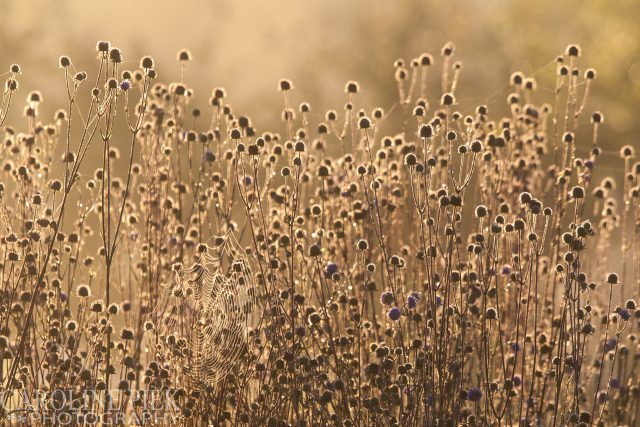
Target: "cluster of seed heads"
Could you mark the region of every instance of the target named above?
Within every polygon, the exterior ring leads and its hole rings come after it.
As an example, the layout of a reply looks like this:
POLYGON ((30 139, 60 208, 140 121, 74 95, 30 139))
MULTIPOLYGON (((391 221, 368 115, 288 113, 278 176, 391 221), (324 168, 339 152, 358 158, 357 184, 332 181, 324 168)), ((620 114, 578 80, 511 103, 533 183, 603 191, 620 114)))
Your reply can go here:
MULTIPOLYGON (((579 68, 580 48, 572 44, 556 61, 555 88, 538 92, 536 78, 517 72, 510 77, 505 115, 492 115, 493 105, 468 105, 459 101, 461 62, 454 60, 455 46, 448 42, 437 57, 426 53, 408 62, 398 58, 390 71, 399 95, 387 105, 368 110, 359 82, 346 82, 344 108, 318 113, 309 102, 293 103, 297 93, 291 80, 280 80, 282 123, 271 123, 271 131, 260 131, 249 116, 234 112, 224 88, 214 88, 208 101, 197 98, 186 77, 193 58, 188 50, 179 51, 180 81, 161 84, 154 60, 146 55, 132 71, 121 50, 101 40, 95 72, 78 71, 66 55, 58 60, 67 100, 48 122, 42 92, 27 94, 23 124, 5 124, 11 106, 18 102, 20 66, 11 65, 0 103, 1 166, 0 181, 0 380, 3 390, 97 390, 100 397, 81 410, 92 411, 109 403, 111 390, 121 391, 114 404, 127 414, 147 411, 136 392, 175 391, 175 415, 183 425, 488 426, 638 425, 640 421, 639 342, 640 312, 633 297, 640 291, 640 168, 633 146, 622 147, 616 176, 600 178, 598 168, 603 151, 598 136, 605 115, 594 111, 588 121, 588 101, 597 73, 579 68), (619 274, 608 269, 612 261, 619 262, 619 274)), ((3 419, 20 404, 5 397, 3 419)), ((64 410, 54 405, 44 408, 54 414, 64 410)))

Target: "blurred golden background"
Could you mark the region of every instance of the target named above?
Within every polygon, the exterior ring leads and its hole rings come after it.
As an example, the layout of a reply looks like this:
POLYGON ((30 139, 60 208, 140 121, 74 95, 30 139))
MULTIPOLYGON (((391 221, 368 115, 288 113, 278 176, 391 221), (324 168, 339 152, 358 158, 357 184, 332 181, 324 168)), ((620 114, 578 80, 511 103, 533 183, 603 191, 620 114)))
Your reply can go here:
MULTIPOLYGON (((636 118, 640 104, 640 31, 636 23, 640 15, 640 0, 549 0, 527 1, 474 0, 458 1, 384 0, 305 0, 253 1, 205 0, 189 1, 145 0, 137 1, 35 0, 13 1, 1 0, 0 69, 6 70, 14 61, 22 66, 20 98, 34 88, 43 91, 45 113, 64 106, 62 72, 56 68, 59 54, 69 54, 76 68, 95 73, 95 42, 102 38, 123 49, 128 68, 135 68, 142 54, 154 55, 161 82, 179 79, 179 67, 175 57, 179 48, 190 48, 194 57, 187 70, 187 83, 196 91, 194 106, 205 106, 212 87, 225 86, 236 111, 252 116, 258 131, 277 127, 282 103, 275 86, 280 77, 291 78, 297 89, 294 100, 310 102, 318 118, 329 108, 340 108, 344 102, 343 85, 348 79, 360 80, 368 107, 389 107, 397 98, 393 76, 393 61, 398 58, 409 60, 425 51, 437 55, 445 41, 453 41, 457 46, 456 58, 464 63, 458 100, 470 109, 469 102, 502 105, 509 90, 505 84, 511 72, 519 69, 538 78, 540 98, 550 99, 555 71, 553 60, 570 43, 579 43, 584 50, 581 67, 594 66, 599 73, 589 111, 600 109, 606 116, 602 144, 611 151, 625 144, 636 144, 640 136, 640 123, 636 118)), ((13 114, 20 114, 20 108, 13 107, 13 114)))

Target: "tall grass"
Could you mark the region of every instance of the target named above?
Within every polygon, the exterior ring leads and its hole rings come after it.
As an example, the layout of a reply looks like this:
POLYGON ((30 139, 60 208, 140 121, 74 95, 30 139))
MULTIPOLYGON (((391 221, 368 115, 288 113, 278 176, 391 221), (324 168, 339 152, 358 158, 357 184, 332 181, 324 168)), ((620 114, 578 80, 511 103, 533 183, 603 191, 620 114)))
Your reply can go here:
POLYGON ((572 45, 557 59, 555 90, 538 92, 535 78, 517 72, 510 77, 507 115, 491 115, 492 106, 459 103, 461 63, 454 60, 455 46, 447 43, 438 59, 428 54, 394 64, 398 95, 387 108, 367 109, 357 81, 345 84, 345 108, 318 115, 306 101, 296 107, 294 83, 281 79, 282 105, 261 107, 282 110, 282 123, 260 133, 248 116, 235 113, 223 88, 213 89, 207 108, 193 108, 196 96, 185 81, 191 53, 179 52, 181 82, 159 84, 152 57, 143 57, 137 70, 126 71, 121 50, 99 41, 96 72, 77 72, 68 56, 59 60, 68 101, 49 123, 41 116, 42 93, 28 93, 23 122, 13 127, 4 122, 18 100, 20 67, 13 65, 4 88, 0 116, 3 137, 0 194, 0 376, 6 423, 98 424, 199 425, 400 425, 404 426, 511 425, 638 425, 640 416, 637 330, 640 316, 633 298, 640 288, 640 168, 631 145, 620 149, 619 173, 598 183, 593 180, 602 153, 597 136, 604 114, 590 111, 588 100, 597 73, 579 68, 580 47, 572 45), (621 260, 619 274, 607 267, 614 257, 621 260))

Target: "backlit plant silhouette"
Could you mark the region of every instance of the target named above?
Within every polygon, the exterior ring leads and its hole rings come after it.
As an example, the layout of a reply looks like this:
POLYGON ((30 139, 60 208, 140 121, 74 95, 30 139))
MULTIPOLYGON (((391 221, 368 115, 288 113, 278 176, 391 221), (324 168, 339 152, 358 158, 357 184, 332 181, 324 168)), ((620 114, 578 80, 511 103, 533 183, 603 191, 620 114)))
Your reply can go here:
MULTIPOLYGON (((355 80, 345 84, 345 108, 317 113, 308 102, 293 103, 297 94, 290 80, 278 82, 283 104, 260 107, 282 111, 281 121, 260 132, 249 117, 233 111, 224 88, 214 88, 205 109, 186 81, 190 51, 179 51, 180 82, 160 84, 153 58, 144 56, 135 70, 126 70, 121 50, 99 41, 96 72, 77 71, 67 56, 58 59, 68 102, 49 120, 42 115, 44 96, 36 91, 28 93, 23 122, 13 126, 4 122, 20 98, 20 66, 11 65, 0 108, 2 167, 0 179, 0 378, 3 390, 37 392, 97 390, 97 398, 74 409, 53 403, 39 410, 48 414, 101 412, 110 404, 123 413, 140 416, 149 411, 137 393, 172 390, 176 401, 174 425, 391 425, 414 426, 501 425, 637 425, 640 421, 640 401, 637 294, 640 288, 640 166, 632 146, 622 146, 617 174, 595 181, 602 152, 597 135, 605 116, 588 105, 597 72, 579 67, 580 48, 572 44, 556 61, 556 87, 538 92, 535 78, 516 72, 510 78, 506 105, 466 105, 459 82, 463 64, 454 60, 455 45, 445 44, 438 58, 428 54, 394 64, 398 97, 370 111, 355 80), (620 273, 613 273, 610 263, 619 260, 620 273)), ((2 419, 14 419, 24 402, 4 393, 2 419)), ((169 421, 148 418, 147 424, 164 425, 169 421)))

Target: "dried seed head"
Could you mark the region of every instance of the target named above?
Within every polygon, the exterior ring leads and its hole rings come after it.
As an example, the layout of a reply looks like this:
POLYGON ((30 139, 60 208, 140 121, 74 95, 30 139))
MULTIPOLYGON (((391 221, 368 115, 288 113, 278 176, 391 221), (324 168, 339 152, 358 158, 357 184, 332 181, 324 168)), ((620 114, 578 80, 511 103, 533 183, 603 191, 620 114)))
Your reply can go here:
POLYGON ((593 113, 591 117, 591 122, 594 123, 602 123, 604 119, 603 114, 597 111, 593 113))
POLYGON ((140 68, 145 69, 149 69, 154 68, 154 61, 152 57, 150 56, 144 56, 140 61, 140 68))
POLYGON ((632 145, 626 145, 621 148, 620 152, 620 156, 625 159, 628 159, 634 157, 635 151, 632 145))
POLYGON ((583 187, 581 186, 575 186, 571 189, 570 194, 570 196, 574 199, 581 199, 585 197, 585 191, 583 187))
POLYGON ((358 122, 358 126, 360 130, 361 129, 365 130, 370 128, 371 126, 371 120, 367 117, 361 117, 358 122))
POLYGON ((449 106, 454 104, 455 102, 455 98, 453 94, 449 93, 446 93, 442 95, 441 100, 441 105, 444 106, 449 106))
POLYGON ((510 80, 512 85, 515 86, 521 86, 525 78, 523 73, 519 71, 512 73, 510 80))
POLYGON ((575 44, 573 44, 566 47, 566 55, 574 57, 576 57, 580 56, 581 52, 581 50, 579 46, 575 44))
POLYGON ((96 46, 96 50, 99 52, 104 53, 109 52, 110 48, 110 42, 106 41, 98 41, 96 46))
POLYGON ((113 47, 109 52, 109 60, 115 64, 124 62, 123 61, 123 59, 121 51, 119 48, 113 47))
POLYGON ((410 166, 415 166, 417 162, 417 158, 415 154, 413 153, 408 153, 405 157, 404 161, 405 165, 410 166))
POLYGON ((59 59, 59 65, 61 68, 65 68, 71 65, 71 61, 69 57, 67 56, 61 56, 59 59))
POLYGON ((609 284, 619 284, 619 278, 618 274, 615 273, 611 273, 607 275, 606 282, 609 284))
POLYGON ((191 60, 192 56, 191 52, 187 49, 181 49, 177 54, 177 60, 181 62, 187 62, 191 60))
POLYGON ((91 295, 91 291, 89 287, 85 285, 79 285, 77 289, 77 295, 80 297, 88 297, 91 295))
POLYGON ((488 210, 486 206, 482 205, 478 205, 476 208, 475 213, 476 217, 479 218, 483 218, 487 216, 488 214, 488 210))
POLYGON ((422 138, 431 138, 433 135, 433 127, 428 124, 424 124, 420 126, 420 130, 419 130, 421 139, 422 138))
POLYGON ((308 256, 315 257, 313 258, 321 256, 322 252, 322 251, 321 247, 317 244, 315 244, 311 246, 310 245, 308 253, 310 255, 308 256))
POLYGON ((291 81, 287 79, 281 79, 278 84, 278 89, 281 91, 288 91, 292 89, 293 87, 293 85, 291 81))
POLYGON ((359 92, 359 83, 355 81, 350 81, 345 84, 345 92, 348 93, 352 93, 354 94, 359 92))
POLYGON ((472 152, 477 154, 481 152, 483 149, 482 143, 478 140, 472 141, 470 148, 472 152))
POLYGON ((433 56, 427 53, 423 53, 419 58, 420 64, 424 66, 430 66, 433 62, 433 56))
POLYGON ((444 57, 449 57, 453 55, 454 53, 455 47, 454 43, 450 42, 447 42, 443 47, 441 51, 441 55, 444 57))

